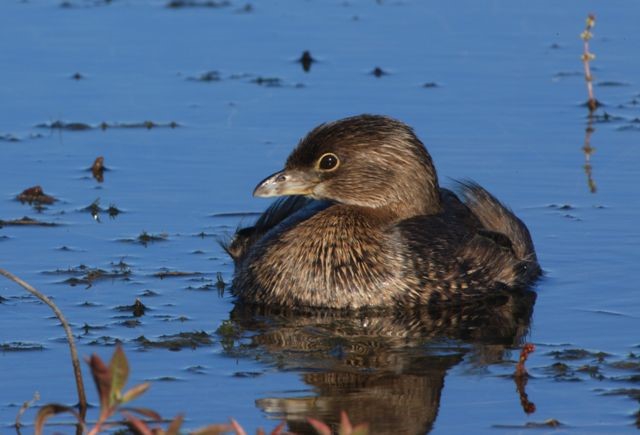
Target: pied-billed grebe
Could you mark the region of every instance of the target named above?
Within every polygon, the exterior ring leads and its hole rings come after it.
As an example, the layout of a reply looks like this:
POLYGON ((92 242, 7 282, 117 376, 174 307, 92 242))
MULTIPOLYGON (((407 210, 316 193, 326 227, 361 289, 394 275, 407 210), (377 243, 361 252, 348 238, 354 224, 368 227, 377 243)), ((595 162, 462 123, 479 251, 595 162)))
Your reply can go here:
POLYGON ((430 155, 410 127, 399 121, 384 116, 360 115, 320 125, 311 131, 298 145, 287 159, 284 170, 267 177, 255 188, 254 197, 286 196, 267 209, 254 226, 240 229, 226 248, 236 264, 233 291, 242 301, 302 309, 317 308, 347 309, 403 307, 470 300, 504 290, 514 290, 528 286, 540 275, 540 269, 529 232, 521 220, 478 184, 459 183, 464 202, 451 191, 440 187, 430 155))

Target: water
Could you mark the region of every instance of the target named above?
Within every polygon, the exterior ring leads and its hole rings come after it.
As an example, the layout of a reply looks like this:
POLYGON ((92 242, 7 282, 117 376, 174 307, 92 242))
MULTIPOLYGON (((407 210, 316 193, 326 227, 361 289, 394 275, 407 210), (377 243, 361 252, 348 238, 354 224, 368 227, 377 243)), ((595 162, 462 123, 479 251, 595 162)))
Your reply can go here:
MULTIPOLYGON (((248 430, 274 427, 283 415, 296 430, 305 415, 315 415, 334 422, 340 409, 348 409, 354 422, 369 420, 378 432, 519 433, 528 425, 555 419, 564 425, 553 432, 610 433, 635 431, 638 424, 639 325, 640 300, 632 273, 639 257, 637 178, 640 104, 637 20, 640 6, 634 1, 490 2, 459 1, 454 4, 411 1, 295 2, 233 3, 221 8, 167 8, 165 0, 115 1, 19 1, 7 0, 0 5, 0 151, 0 221, 26 216, 59 225, 52 227, 3 226, 0 230, 0 264, 52 297, 72 323, 82 356, 95 352, 108 361, 116 339, 122 342, 132 368, 131 384, 152 380, 151 390, 136 402, 170 417, 184 411, 188 429, 234 417, 248 430), (414 126, 432 154, 445 186, 450 178, 473 178, 511 206, 530 227, 546 276, 536 287, 537 296, 530 325, 521 317, 499 334, 493 329, 407 331, 406 324, 377 319, 304 319, 236 310, 227 289, 219 296, 217 273, 228 284, 234 267, 216 241, 229 236, 240 223, 249 223, 269 202, 250 197, 256 182, 279 168, 296 141, 318 123, 364 112, 389 114, 414 126), (591 185, 585 167, 586 94, 580 59, 582 43, 578 36, 590 11, 598 14, 593 42, 596 97, 604 103, 591 138, 591 185), (531 376, 524 391, 537 410, 527 415, 512 376, 522 341, 538 346, 526 364, 531 376), (59 200, 40 211, 14 200, 21 191, 36 184, 59 200), (152 341, 183 332, 205 340, 186 343, 177 351, 141 344, 140 335, 152 341), (104 156, 104 182, 98 183, 88 169, 97 156, 104 156), (132 305, 138 297, 149 310, 140 318, 117 308, 132 305), (86 131, 48 128, 57 121, 86 124, 86 131), (297 60, 306 49, 317 60, 306 73, 297 60), (116 273, 96 279, 80 266, 116 273), (167 270, 197 273, 161 279, 157 274, 167 270), (97 200, 103 209, 98 219, 85 209, 97 200), (136 241, 143 232, 160 238, 145 245, 136 241), (122 212, 111 219, 105 210, 111 205, 122 212), (214 70, 219 80, 199 80, 214 70), (370 73, 377 67, 388 73, 378 78, 370 73), (574 360, 571 348, 588 351, 574 360)), ((8 433, 20 405, 39 391, 42 403, 76 401, 65 336, 47 308, 7 280, 0 285, 0 425, 8 433), (21 344, 37 350, 14 351, 21 344)), ((84 368, 90 402, 98 403, 89 375, 84 368)), ((21 420, 31 424, 38 407, 28 410, 21 420)))

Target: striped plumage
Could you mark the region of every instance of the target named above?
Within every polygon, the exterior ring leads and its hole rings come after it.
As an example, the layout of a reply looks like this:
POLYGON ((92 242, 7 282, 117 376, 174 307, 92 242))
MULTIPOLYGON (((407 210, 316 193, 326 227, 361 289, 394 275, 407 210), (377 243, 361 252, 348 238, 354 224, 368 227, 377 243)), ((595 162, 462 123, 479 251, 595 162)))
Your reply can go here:
POLYGON ((431 157, 411 128, 401 122, 384 116, 361 115, 318 126, 301 141, 288 158, 284 169, 261 182, 253 194, 257 196, 286 196, 273 204, 252 227, 240 229, 226 248, 237 266, 232 290, 243 301, 305 309, 310 308, 346 309, 403 307, 473 300, 502 290, 513 291, 529 286, 541 273, 527 227, 515 215, 478 184, 458 183, 463 201, 450 190, 440 188, 431 157))

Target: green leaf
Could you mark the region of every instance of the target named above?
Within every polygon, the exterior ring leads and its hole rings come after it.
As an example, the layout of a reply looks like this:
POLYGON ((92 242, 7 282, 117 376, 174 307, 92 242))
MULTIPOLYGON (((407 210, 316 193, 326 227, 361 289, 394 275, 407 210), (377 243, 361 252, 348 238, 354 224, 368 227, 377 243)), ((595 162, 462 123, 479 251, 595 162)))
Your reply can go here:
POLYGON ((111 374, 111 391, 109 403, 111 406, 120 403, 122 390, 126 384, 129 373, 129 366, 125 355, 120 344, 118 344, 110 362, 109 367, 111 374))
POLYGON ((135 399, 145 392, 150 387, 150 383, 142 383, 144 384, 139 384, 133 387, 123 394, 121 398, 121 403, 123 404, 135 399))
POLYGON ((107 411, 109 407, 109 400, 111 393, 111 374, 109 369, 100 358, 97 354, 93 354, 87 361, 90 367, 91 371, 96 387, 100 401, 101 414, 107 411))
POLYGON ((78 413, 72 408, 64 405, 56 404, 47 404, 40 408, 36 416, 34 427, 34 433, 38 435, 42 434, 43 427, 47 419, 57 414, 64 413, 70 413, 76 417, 78 421, 82 424, 82 421, 78 413))

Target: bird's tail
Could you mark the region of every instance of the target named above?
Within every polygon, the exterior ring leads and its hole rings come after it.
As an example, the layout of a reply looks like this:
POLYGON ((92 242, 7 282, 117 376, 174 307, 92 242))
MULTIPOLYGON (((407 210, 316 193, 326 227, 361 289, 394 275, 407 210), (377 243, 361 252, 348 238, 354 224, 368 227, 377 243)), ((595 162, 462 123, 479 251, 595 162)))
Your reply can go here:
POLYGON ((541 271, 531 236, 527 227, 515 214, 481 186, 473 182, 466 181, 459 184, 465 203, 486 230, 504 235, 509 239, 514 253, 521 262, 522 275, 520 278, 529 281, 534 279, 540 275, 541 271))

